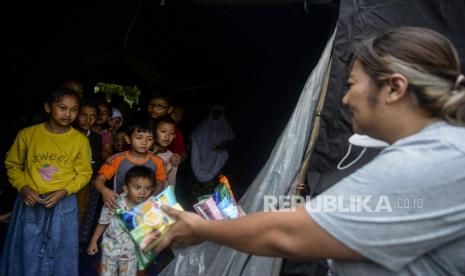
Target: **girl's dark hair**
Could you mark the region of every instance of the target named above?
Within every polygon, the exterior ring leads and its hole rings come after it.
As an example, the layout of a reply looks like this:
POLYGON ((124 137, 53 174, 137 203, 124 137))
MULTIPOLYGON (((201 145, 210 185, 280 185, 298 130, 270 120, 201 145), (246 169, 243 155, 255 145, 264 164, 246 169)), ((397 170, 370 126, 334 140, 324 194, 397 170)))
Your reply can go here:
POLYGON ((65 96, 71 96, 75 97, 78 101, 79 103, 79 98, 75 91, 71 89, 67 88, 60 88, 55 90, 49 95, 48 96, 45 101, 47 104, 51 105, 54 103, 58 102, 65 96))
POLYGON ((415 27, 400 27, 386 32, 356 44, 353 48, 354 57, 363 65, 365 70, 371 77, 378 87, 386 83, 392 73, 403 74, 409 81, 409 92, 413 100, 431 116, 441 118, 451 123, 465 125, 465 82, 460 75, 460 64, 457 52, 452 43, 444 36, 430 29, 415 27))
POLYGON ((129 181, 134 178, 144 178, 149 179, 153 186, 154 178, 154 171, 151 169, 147 167, 143 166, 138 166, 136 165, 128 170, 125 176, 125 185, 128 185, 129 181))
POLYGON ((153 129, 155 132, 157 128, 160 123, 162 123, 173 124, 176 128, 176 124, 174 120, 169 116, 163 116, 158 118, 153 121, 153 129))

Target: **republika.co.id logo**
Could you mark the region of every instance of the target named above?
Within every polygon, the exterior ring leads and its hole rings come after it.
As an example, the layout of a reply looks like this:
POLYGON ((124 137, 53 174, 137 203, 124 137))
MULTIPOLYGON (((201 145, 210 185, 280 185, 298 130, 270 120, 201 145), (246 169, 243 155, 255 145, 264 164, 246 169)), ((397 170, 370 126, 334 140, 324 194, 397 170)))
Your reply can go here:
POLYGON ((314 198, 299 196, 280 196, 264 195, 264 211, 269 212, 293 212, 297 206, 303 205, 307 202, 311 202, 307 206, 307 210, 314 212, 376 212, 392 212, 397 209, 423 208, 423 200, 421 197, 411 196, 405 196, 393 198, 387 195, 379 195, 375 196, 371 195, 351 195, 349 196, 321 195, 314 198))

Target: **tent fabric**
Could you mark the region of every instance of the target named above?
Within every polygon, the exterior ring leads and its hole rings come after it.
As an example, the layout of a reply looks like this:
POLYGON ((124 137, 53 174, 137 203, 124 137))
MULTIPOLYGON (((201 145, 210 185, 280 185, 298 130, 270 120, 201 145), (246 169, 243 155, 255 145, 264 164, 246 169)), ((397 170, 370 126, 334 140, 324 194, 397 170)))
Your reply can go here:
MULTIPOLYGON (((457 48, 462 61, 462 72, 465 67, 465 3, 461 0, 413 0, 409 1, 393 0, 380 1, 374 0, 341 0, 336 34, 329 41, 317 66, 307 81, 297 106, 286 128, 276 144, 267 163, 262 169, 239 203, 248 214, 262 210, 263 195, 282 195, 286 194, 298 171, 305 149, 304 147, 309 136, 320 90, 323 82, 325 69, 332 59, 329 84, 318 138, 309 171, 308 180, 314 191, 321 192, 377 155, 377 150, 369 151, 357 165, 343 171, 336 170, 337 165, 347 150, 348 144, 347 140, 352 135, 350 115, 342 105, 341 101, 346 87, 344 86, 350 48, 354 42, 396 26, 419 26, 431 28, 447 36, 457 48)), ((176 251, 177 257, 160 275, 278 275, 282 259, 253 256, 211 243, 203 243, 201 245, 176 251)))
MULTIPOLYGON (((294 185, 293 181, 299 170, 306 148, 306 143, 311 132, 313 119, 325 78, 325 74, 330 63, 330 56, 334 37, 334 33, 327 44, 317 65, 307 80, 290 120, 275 146, 267 162, 244 195, 238 203, 248 214, 264 210, 263 199, 265 195, 279 196, 287 193, 290 185, 294 185)), ((278 275, 281 267, 282 259, 276 258, 254 256, 212 243, 204 243, 197 246, 176 251, 176 259, 160 274, 173 276, 190 275, 209 275, 213 276, 240 275, 278 275)))
POLYGON ((403 26, 419 26, 433 29, 447 36, 458 50, 461 61, 462 73, 465 68, 465 0, 411 0, 407 1, 395 0, 380 1, 376 0, 359 0, 355 1, 341 0, 337 28, 332 57, 333 61, 331 69, 329 85, 322 116, 321 127, 310 165, 308 179, 313 181, 309 182, 313 196, 336 183, 325 181, 325 179, 332 181, 334 177, 325 177, 329 174, 338 174, 337 179, 348 174, 351 170, 345 172, 337 171, 336 166, 347 151, 348 145, 347 139, 352 135, 351 120, 349 113, 342 104, 342 98, 346 90, 345 83, 350 47, 355 42, 394 27, 403 26))

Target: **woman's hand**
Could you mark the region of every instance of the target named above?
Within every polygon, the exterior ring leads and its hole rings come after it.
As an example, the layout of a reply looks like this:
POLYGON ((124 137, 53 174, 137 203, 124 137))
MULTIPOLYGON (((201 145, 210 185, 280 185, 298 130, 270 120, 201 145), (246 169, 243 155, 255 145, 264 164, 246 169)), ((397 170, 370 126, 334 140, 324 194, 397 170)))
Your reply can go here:
POLYGON ((87 252, 90 255, 95 255, 98 251, 98 246, 96 242, 91 241, 88 247, 87 252))
POLYGON ((167 247, 170 246, 176 247, 177 246, 186 246, 195 245, 200 243, 204 240, 196 235, 196 228, 200 225, 206 221, 196 214, 191 212, 181 211, 175 209, 166 205, 161 205, 162 210, 176 221, 166 236, 152 251, 155 254, 157 254, 167 247))
POLYGON ((36 191, 28 185, 27 185, 23 187, 20 192, 22 197, 23 197, 25 204, 29 206, 32 206, 37 203, 42 203, 40 198, 38 192, 36 191))
POLYGON ((119 207, 118 206, 116 203, 116 199, 118 196, 118 194, 112 190, 106 187, 101 191, 101 192, 103 200, 105 206, 111 209, 115 209, 119 207))
POLYGON ((68 194, 67 190, 63 189, 56 191, 47 196, 42 202, 45 207, 47 208, 51 208, 55 206, 62 198, 68 195, 68 194))
POLYGON ((175 153, 174 153, 169 160, 170 163, 174 166, 178 166, 181 162, 181 156, 179 154, 175 153))

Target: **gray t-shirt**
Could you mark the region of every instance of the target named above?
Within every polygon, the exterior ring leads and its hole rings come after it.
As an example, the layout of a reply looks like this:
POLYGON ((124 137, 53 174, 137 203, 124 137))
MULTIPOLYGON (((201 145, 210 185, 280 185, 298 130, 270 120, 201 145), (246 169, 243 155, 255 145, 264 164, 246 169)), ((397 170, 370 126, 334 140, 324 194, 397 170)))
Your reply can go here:
POLYGON ((444 122, 439 122, 430 125, 418 133, 402 139, 383 150, 374 160, 330 188, 319 196, 306 203, 305 208, 313 220, 338 240, 370 261, 358 262, 332 261, 332 269, 338 275, 465 275, 465 128, 452 126, 444 122))

